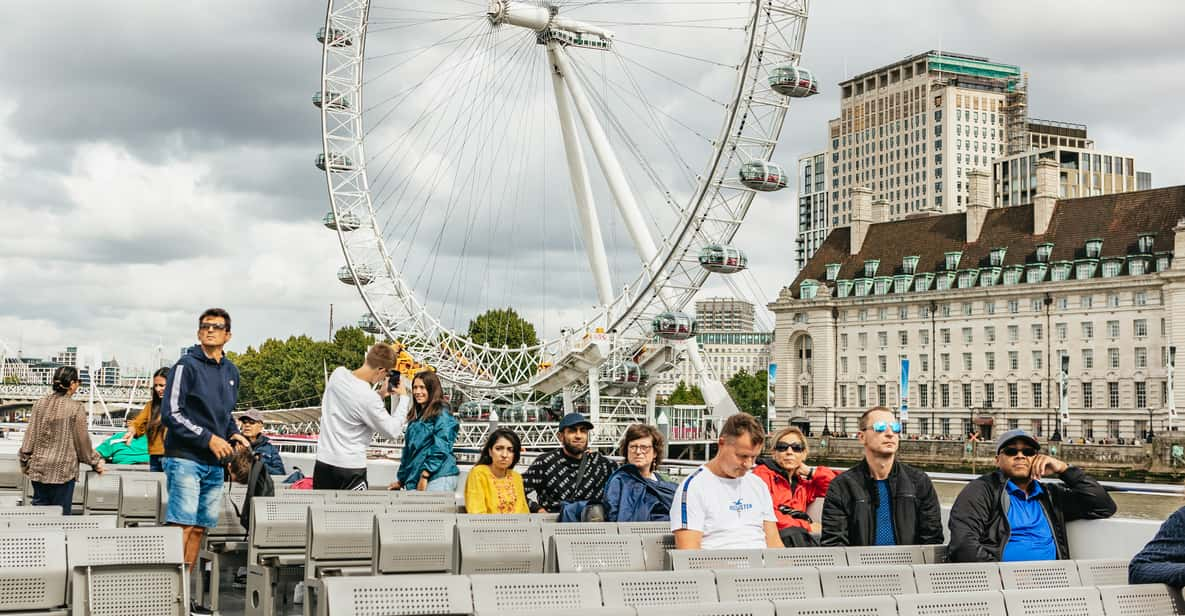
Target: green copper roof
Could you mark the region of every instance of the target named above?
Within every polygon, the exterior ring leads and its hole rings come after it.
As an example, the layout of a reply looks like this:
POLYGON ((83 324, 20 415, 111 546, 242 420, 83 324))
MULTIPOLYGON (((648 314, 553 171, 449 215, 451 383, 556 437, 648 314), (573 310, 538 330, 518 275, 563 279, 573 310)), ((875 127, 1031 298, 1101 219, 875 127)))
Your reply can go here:
POLYGON ((1020 70, 1018 66, 933 54, 927 56, 930 70, 934 70, 953 73, 988 78, 999 78, 1020 77, 1020 70))

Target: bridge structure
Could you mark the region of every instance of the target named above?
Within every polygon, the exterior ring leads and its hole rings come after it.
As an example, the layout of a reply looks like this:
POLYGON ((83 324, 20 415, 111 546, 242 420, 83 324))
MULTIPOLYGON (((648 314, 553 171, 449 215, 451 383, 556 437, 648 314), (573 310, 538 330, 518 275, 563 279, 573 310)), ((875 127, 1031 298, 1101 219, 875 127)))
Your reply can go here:
MULTIPOLYGON (((0 404, 4 405, 29 403, 50 394, 53 390, 47 385, 25 384, 2 384, 0 388, 0 404)), ((112 386, 96 388, 96 400, 102 400, 109 405, 130 402, 135 405, 143 405, 149 400, 150 392, 146 387, 112 386)), ((91 387, 83 385, 77 392, 74 397, 80 400, 90 400, 91 387)))

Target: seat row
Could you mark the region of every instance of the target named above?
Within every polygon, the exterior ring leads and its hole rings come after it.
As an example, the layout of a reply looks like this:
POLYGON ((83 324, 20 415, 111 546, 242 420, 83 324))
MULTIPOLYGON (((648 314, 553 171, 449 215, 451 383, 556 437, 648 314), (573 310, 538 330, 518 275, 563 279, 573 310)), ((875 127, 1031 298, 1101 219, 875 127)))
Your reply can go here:
MULTIPOLYGON (((1180 596, 1165 585, 1111 585, 1054 589, 1039 593, 1017 590, 892 595, 870 592, 851 598, 752 598, 737 582, 738 570, 673 572, 530 575, 486 575, 464 576, 433 575, 332 577, 321 580, 327 600, 319 603, 318 616, 357 616, 381 604, 383 614, 390 616, 430 613, 488 616, 559 613, 578 615, 713 616, 928 616, 954 614, 984 616, 1136 616, 1176 614, 1181 605, 1180 596)), ((774 580, 766 579, 758 583, 769 587, 774 580)))
MULTIPOLYGON (((122 527, 148 524, 159 525, 163 523, 168 494, 164 474, 142 470, 128 470, 124 466, 118 471, 111 470, 101 475, 80 466, 79 478, 75 485, 72 504, 84 513, 112 514, 118 516, 118 525, 122 527)), ((0 473, 3 482, 0 486, 0 507, 8 508, 30 503, 32 499, 32 485, 22 475, 14 476, 10 469, 0 473)), ((0 466, 12 466, 16 460, 0 459, 0 466)))
POLYGON ((188 610, 188 589, 180 528, 113 528, 71 531, 43 528, 0 531, 0 613, 17 612, 22 614, 135 615, 186 614, 188 610))
POLYGON ((61 514, 61 509, 56 506, 42 507, 0 508, 0 530, 53 529, 61 530, 114 529, 118 527, 118 515, 97 515, 65 516, 61 514))

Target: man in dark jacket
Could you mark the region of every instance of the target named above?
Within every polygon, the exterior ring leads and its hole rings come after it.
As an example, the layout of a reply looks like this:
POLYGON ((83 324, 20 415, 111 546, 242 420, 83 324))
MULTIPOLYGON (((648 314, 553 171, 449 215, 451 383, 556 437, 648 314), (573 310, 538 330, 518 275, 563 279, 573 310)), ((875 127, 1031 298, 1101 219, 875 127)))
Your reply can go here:
POLYGON ((590 435, 594 425, 579 413, 570 413, 563 418, 558 427, 557 435, 561 448, 538 457, 523 474, 524 488, 531 511, 558 513, 568 504, 584 501, 600 501, 605 481, 615 469, 614 463, 589 448, 590 435))
POLYGON ((210 308, 199 317, 198 344, 188 349, 169 373, 162 405, 162 421, 167 428, 163 464, 169 492, 165 522, 182 527, 185 560, 192 568, 206 528, 216 527, 220 511, 224 472, 223 462, 233 454, 232 442, 249 448, 250 444, 240 433, 232 415, 240 386, 238 369, 223 355, 223 347, 231 339, 229 314, 221 308, 210 308))
POLYGON ((949 525, 951 537, 947 558, 953 562, 982 562, 1070 559, 1065 523, 1072 520, 1108 518, 1116 512, 1116 504, 1102 486, 1081 469, 1040 453, 1040 446, 1036 439, 1021 429, 1004 432, 997 441, 996 470, 969 483, 958 496, 951 510, 949 525), (1062 484, 1042 483, 1039 479, 1048 474, 1058 475, 1062 484))
POLYGON ((858 438, 865 448, 865 460, 837 476, 830 484, 823 506, 821 544, 846 546, 942 544, 943 540, 939 502, 930 479, 923 471, 895 460, 902 428, 889 408, 876 406, 865 412, 858 420, 858 438))
POLYGON ((262 433, 264 423, 262 413, 255 409, 250 409, 238 417, 238 423, 240 431, 248 440, 251 444, 253 451, 258 454, 269 475, 286 475, 285 467, 278 448, 262 433))

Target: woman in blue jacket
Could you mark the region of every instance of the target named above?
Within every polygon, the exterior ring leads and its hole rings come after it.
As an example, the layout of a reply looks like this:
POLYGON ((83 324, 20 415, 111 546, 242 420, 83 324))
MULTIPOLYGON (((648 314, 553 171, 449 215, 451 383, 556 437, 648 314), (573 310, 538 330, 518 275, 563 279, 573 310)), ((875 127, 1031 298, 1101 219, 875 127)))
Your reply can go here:
POLYGON ((456 490, 459 474, 453 449, 459 426, 444 400, 440 381, 433 371, 424 371, 415 376, 412 386, 413 403, 408 412, 404 438, 405 442, 396 481, 389 488, 441 492, 452 492, 456 490))
POLYGON ((677 485, 655 472, 661 460, 664 443, 662 435, 655 427, 643 424, 633 424, 627 429, 620 443, 618 454, 626 460, 606 481, 603 498, 606 511, 606 522, 630 522, 665 521, 670 519, 670 508, 677 485))

